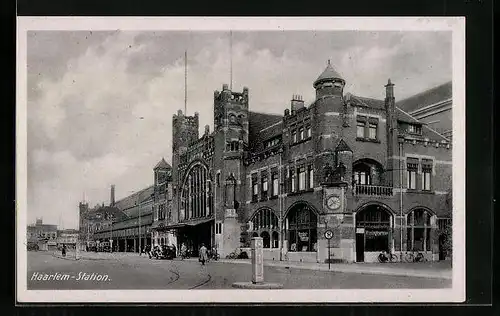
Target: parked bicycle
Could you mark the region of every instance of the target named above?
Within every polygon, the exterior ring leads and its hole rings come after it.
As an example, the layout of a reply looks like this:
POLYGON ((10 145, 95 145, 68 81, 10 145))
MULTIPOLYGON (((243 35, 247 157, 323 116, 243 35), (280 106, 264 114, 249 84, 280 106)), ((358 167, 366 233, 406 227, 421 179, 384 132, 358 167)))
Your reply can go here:
POLYGON ((378 261, 382 263, 393 262, 398 262, 399 260, 398 256, 395 254, 389 253, 385 251, 382 251, 378 256, 378 261))
POLYGON ((220 255, 218 253, 216 249, 212 249, 209 253, 209 260, 214 260, 216 261, 220 259, 220 255))
POLYGON ((404 258, 403 256, 405 262, 423 262, 427 261, 427 260, 423 254, 424 253, 419 252, 418 251, 416 255, 412 252, 407 252, 406 254, 405 252, 404 258))

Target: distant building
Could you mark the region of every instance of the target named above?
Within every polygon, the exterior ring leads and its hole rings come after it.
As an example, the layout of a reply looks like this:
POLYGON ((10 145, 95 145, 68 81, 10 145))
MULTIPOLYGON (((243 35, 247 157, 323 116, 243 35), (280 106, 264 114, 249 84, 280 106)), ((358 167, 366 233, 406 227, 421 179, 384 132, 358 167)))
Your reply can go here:
POLYGON ((27 239, 28 243, 37 244, 40 250, 47 250, 52 249, 56 247, 57 233, 57 225, 49 224, 43 224, 43 219, 36 219, 35 224, 27 225, 27 239))
POLYGON ((452 109, 453 105, 452 90, 452 82, 450 81, 400 101, 396 105, 429 127, 451 140, 452 138, 452 109))
POLYGON ((76 245, 78 240, 79 235, 79 231, 75 229, 65 229, 63 230, 58 230, 57 244, 58 246, 66 244, 67 245, 76 245))
POLYGON ((154 187, 151 186, 130 195, 120 200, 115 201, 115 185, 111 186, 111 193, 110 206, 97 206, 92 209, 88 209, 88 204, 83 202, 80 203, 81 234, 82 242, 87 245, 93 242, 108 242, 112 240, 113 251, 130 252, 138 252, 139 248, 151 243, 151 227, 153 220, 153 203, 154 187))

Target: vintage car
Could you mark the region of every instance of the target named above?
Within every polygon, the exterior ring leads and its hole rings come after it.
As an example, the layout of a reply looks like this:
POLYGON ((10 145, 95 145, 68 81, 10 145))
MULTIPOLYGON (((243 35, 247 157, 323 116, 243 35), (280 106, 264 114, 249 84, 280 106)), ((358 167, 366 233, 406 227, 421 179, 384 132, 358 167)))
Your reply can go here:
POLYGON ((176 248, 173 246, 164 245, 161 245, 154 247, 152 251, 152 258, 157 259, 174 259, 176 256, 176 248))

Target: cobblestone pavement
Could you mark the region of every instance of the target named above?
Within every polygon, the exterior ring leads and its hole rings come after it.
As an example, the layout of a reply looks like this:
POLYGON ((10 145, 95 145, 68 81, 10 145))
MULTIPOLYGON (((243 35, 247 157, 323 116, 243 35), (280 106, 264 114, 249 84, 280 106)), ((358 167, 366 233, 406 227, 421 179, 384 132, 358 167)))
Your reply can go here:
MULTIPOLYGON (((131 253, 97 254, 87 256, 82 252, 80 260, 73 260, 71 252, 65 259, 59 258, 57 253, 45 252, 28 252, 28 289, 230 289, 233 282, 251 281, 251 269, 250 264, 229 262, 225 260, 210 262, 205 266, 201 266, 196 259, 184 260, 151 260, 146 256, 131 253), (68 280, 56 280, 54 276, 49 280, 43 280, 45 275, 54 275, 57 273, 68 276, 68 280), (101 276, 103 280, 97 280, 97 276, 101 276)), ((314 270, 309 267, 298 267, 294 265, 271 265, 266 262, 264 271, 265 281, 283 284, 285 289, 338 289, 409 288, 442 288, 451 287, 451 280, 444 278, 437 278, 345 272, 314 270)), ((351 265, 355 267, 360 265, 351 265)))

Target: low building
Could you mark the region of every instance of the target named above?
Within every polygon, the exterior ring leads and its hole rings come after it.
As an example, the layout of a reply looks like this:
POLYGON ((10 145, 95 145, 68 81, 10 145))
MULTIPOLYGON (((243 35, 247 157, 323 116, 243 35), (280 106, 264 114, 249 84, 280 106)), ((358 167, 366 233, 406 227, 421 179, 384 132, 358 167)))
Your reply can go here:
POLYGON ((43 224, 43 220, 39 217, 34 224, 28 225, 27 230, 27 240, 29 244, 37 244, 39 250, 51 250, 56 248, 57 242, 57 225, 49 224, 43 224))
POLYGON ((60 230, 58 231, 57 244, 58 247, 63 245, 67 245, 76 246, 78 241, 79 235, 79 231, 75 229, 63 229, 65 230, 60 230))

